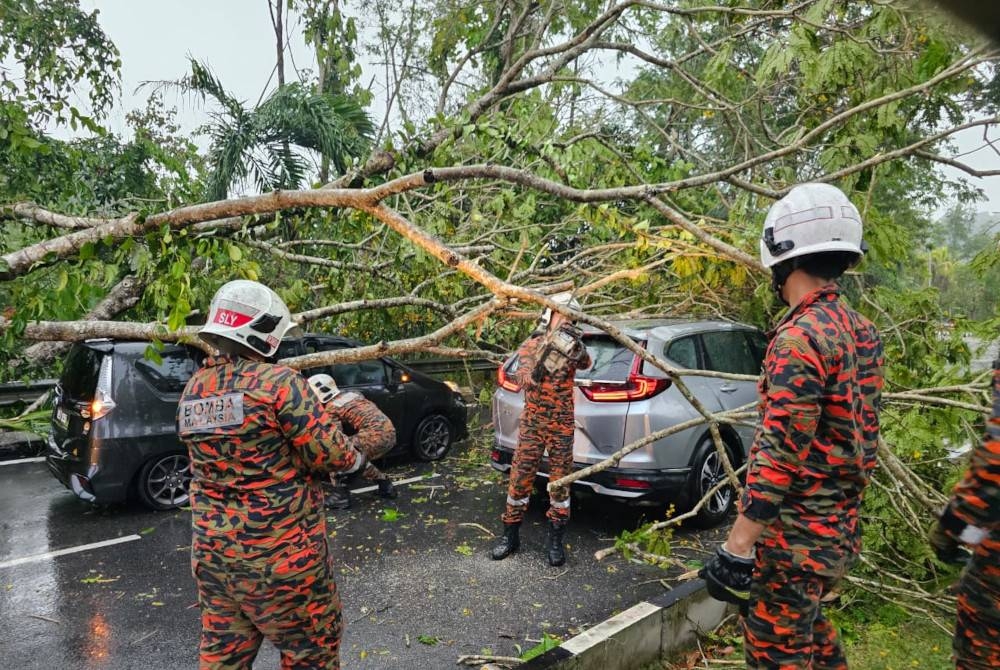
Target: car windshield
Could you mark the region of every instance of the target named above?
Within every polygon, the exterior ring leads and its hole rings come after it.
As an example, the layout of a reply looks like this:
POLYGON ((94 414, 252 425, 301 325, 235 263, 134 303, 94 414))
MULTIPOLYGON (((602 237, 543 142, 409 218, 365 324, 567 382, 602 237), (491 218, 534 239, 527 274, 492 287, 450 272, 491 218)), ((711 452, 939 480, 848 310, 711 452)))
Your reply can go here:
POLYGON ((63 392, 67 397, 77 400, 92 400, 96 389, 103 353, 82 345, 78 345, 71 348, 70 352, 66 359, 60 382, 63 392))
POLYGON ((577 372, 576 378, 585 380, 625 382, 631 370, 634 357, 633 353, 611 338, 598 336, 584 337, 584 342, 592 361, 592 367, 577 372))

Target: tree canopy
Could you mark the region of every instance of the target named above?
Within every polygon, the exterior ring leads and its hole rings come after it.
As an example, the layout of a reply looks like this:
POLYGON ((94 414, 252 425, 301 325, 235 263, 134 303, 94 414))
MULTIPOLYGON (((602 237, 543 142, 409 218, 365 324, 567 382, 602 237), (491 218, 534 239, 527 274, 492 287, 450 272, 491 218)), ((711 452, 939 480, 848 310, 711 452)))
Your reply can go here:
MULTIPOLYGON (((768 205, 799 181, 830 181, 846 191, 862 212, 872 252, 844 284, 851 298, 885 333, 890 370, 882 486, 909 491, 912 508, 873 493, 874 506, 895 515, 907 559, 929 560, 913 536, 940 500, 948 476, 922 463, 975 436, 984 406, 985 381, 968 370, 968 335, 997 333, 997 307, 959 313, 942 305, 941 236, 932 215, 946 201, 974 202, 976 190, 941 173, 944 164, 980 178, 999 174, 966 166, 951 150, 955 133, 996 131, 1000 101, 997 49, 924 8, 897 0, 752 0, 596 3, 589 0, 395 3, 365 0, 355 7, 317 0, 284 5, 302 13, 319 72, 279 86, 253 109, 234 99, 207 67, 195 61, 182 86, 215 100, 207 156, 173 127, 158 98, 133 118, 133 137, 114 137, 87 119, 93 138, 62 142, 43 135, 45 114, 84 123, 82 114, 65 109, 66 91, 88 79, 95 110, 112 96, 121 63, 98 22, 70 0, 36 0, 24 14, 4 3, 2 53, 32 63, 61 54, 76 65, 33 71, 4 98, 8 140, 0 148, 0 226, 0 291, 7 306, 2 325, 7 377, 22 376, 51 362, 54 348, 24 343, 112 336, 157 340, 189 338, 214 289, 240 276, 270 282, 309 328, 339 331, 376 344, 362 350, 300 358, 292 364, 305 367, 347 356, 413 352, 502 357, 542 305, 566 311, 546 296, 573 285, 589 321, 638 349, 606 322, 607 315, 709 315, 767 325, 779 311, 755 251, 768 205), (382 122, 370 122, 363 108, 373 99, 361 82, 360 56, 378 64, 382 122), (62 17, 38 44, 33 29, 52 14, 62 17), (260 191, 226 199, 236 183, 260 191)), ((952 250, 968 272, 959 281, 986 282, 998 256, 994 238, 970 260, 965 251, 952 250)), ((871 548, 878 561, 901 560, 883 537, 871 548)), ((683 379, 663 360, 651 360, 684 388, 683 379)), ((920 584, 930 591, 940 575, 933 566, 920 584)), ((700 408, 714 434, 721 419, 700 408)))

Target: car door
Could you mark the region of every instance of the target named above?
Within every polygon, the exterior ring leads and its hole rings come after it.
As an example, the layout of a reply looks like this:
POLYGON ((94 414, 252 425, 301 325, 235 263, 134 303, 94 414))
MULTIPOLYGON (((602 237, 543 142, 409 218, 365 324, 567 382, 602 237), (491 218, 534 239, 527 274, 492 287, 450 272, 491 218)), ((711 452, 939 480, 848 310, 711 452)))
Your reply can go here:
MULTIPOLYGON (((406 435, 409 428, 405 410, 406 383, 390 383, 391 366, 381 359, 374 359, 329 365, 305 370, 306 376, 322 373, 331 375, 341 390, 360 393, 375 404, 391 420, 398 435, 406 435)), ((302 341, 303 349, 305 354, 340 350, 352 347, 349 343, 338 339, 319 337, 307 337, 302 341)))
MULTIPOLYGON (((709 378, 709 382, 723 409, 730 410, 746 405, 754 405, 757 401, 757 389, 756 378, 760 375, 762 355, 754 340, 747 335, 750 331, 740 328, 732 328, 703 332, 700 336, 705 358, 705 369, 714 371, 754 376, 755 380, 751 381, 709 378)), ((745 446, 752 441, 754 428, 746 425, 734 426, 745 446)))

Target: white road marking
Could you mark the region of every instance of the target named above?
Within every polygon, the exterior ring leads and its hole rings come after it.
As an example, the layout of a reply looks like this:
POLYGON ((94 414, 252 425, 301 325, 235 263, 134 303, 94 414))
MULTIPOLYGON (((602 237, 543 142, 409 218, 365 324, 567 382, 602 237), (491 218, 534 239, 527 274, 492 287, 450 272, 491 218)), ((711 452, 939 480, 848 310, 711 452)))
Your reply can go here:
MULTIPOLYGON (((425 480, 429 480, 441 476, 437 473, 424 476, 419 476, 392 482, 396 486, 400 486, 425 480)), ((350 490, 352 494, 357 494, 369 492, 377 490, 377 485, 360 488, 350 490)))
POLYGON ((4 461, 0 461, 0 466, 13 465, 23 463, 28 463, 41 462, 45 461, 45 457, 33 457, 31 458, 26 458, 4 461))
POLYGON ((0 569, 37 561, 46 560, 64 555, 76 553, 142 539, 140 535, 134 534, 131 535, 89 544, 57 550, 11 560, 0 562, 0 569))

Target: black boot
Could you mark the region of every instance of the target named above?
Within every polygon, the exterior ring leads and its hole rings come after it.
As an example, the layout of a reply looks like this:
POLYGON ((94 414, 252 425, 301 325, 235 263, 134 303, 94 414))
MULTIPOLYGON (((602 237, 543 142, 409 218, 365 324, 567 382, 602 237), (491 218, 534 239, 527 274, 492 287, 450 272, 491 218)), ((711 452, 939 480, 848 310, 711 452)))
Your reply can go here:
POLYGON ((345 482, 337 481, 326 496, 325 503, 325 508, 333 510, 345 510, 351 508, 351 496, 350 491, 345 482))
POLYGON ((520 523, 505 524, 503 537, 500 540, 493 548, 491 552, 491 556, 493 560, 501 560, 518 551, 520 545, 519 534, 520 523))
POLYGON ((563 536, 566 523, 550 521, 547 542, 547 557, 549 565, 555 567, 563 565, 566 559, 565 549, 563 541, 563 536))
POLYGON ((378 490, 378 494, 381 498, 390 499, 394 499, 398 497, 398 494, 391 479, 387 477, 377 480, 378 490))

